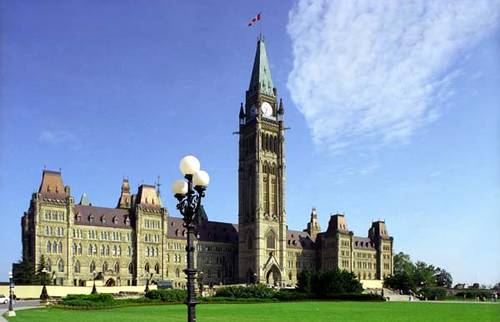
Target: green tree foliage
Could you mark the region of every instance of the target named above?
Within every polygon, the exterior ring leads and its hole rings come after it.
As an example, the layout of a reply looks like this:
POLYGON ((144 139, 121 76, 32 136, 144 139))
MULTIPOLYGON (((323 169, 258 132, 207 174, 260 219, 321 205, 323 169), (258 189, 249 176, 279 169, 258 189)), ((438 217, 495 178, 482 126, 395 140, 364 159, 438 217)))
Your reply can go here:
POLYGON ((357 279, 354 273, 343 270, 335 269, 334 270, 315 272, 303 271, 298 277, 298 286, 301 291, 315 294, 317 296, 322 297, 337 294, 357 294, 362 292, 362 285, 357 279))
MULTIPOLYGON (((451 287, 453 280, 451 274, 444 269, 427 264, 425 262, 419 261, 413 263, 409 255, 401 252, 394 256, 394 275, 387 277, 384 281, 384 286, 395 289, 401 290, 406 293, 413 292, 423 289, 428 289, 435 290, 435 286, 442 287, 451 287)), ((437 297, 441 297, 441 293, 439 293, 437 297)))
POLYGON ((451 274, 445 270, 438 267, 436 270, 436 285, 442 287, 451 288, 452 286, 453 280, 451 274))
POLYGON ((35 274, 35 269, 33 263, 27 260, 22 260, 15 264, 13 272, 13 279, 15 284, 20 285, 32 285, 37 284, 37 278, 35 274))

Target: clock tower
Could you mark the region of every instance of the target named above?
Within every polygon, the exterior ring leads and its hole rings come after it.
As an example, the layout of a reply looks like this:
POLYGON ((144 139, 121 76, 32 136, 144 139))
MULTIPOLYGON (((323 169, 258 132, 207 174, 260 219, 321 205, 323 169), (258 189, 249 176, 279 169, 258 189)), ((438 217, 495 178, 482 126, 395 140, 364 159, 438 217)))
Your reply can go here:
POLYGON ((245 105, 241 104, 239 116, 239 217, 239 278, 241 282, 253 283, 257 282, 275 285, 282 285, 282 281, 285 274, 286 236, 287 232, 284 199, 285 167, 284 158, 284 110, 282 101, 277 99, 277 91, 273 84, 263 37, 259 36, 249 88, 246 92, 245 105))

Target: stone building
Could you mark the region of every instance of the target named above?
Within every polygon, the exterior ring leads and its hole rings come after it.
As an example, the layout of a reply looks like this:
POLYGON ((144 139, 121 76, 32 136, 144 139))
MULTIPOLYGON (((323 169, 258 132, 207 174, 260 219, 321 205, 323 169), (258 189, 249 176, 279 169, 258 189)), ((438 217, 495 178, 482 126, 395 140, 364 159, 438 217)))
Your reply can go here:
MULTIPOLYGON (((373 221, 367 237, 357 237, 349 230, 344 215, 336 214, 331 216, 326 231, 321 232, 316 210, 312 210, 307 228, 301 231, 289 230, 286 222, 285 199, 285 147, 284 106, 272 79, 264 41, 260 36, 258 43, 249 87, 239 112, 239 167, 238 172, 239 194, 238 224, 208 221, 197 229, 195 266, 203 273, 204 284, 252 283, 257 282, 284 286, 296 284, 300 270, 323 270, 338 267, 355 273, 360 280, 379 280, 391 274, 393 269, 392 250, 393 242, 383 221, 373 221)), ((181 218, 171 216, 162 203, 158 189, 152 185, 141 184, 133 194, 127 179, 123 180, 116 208, 93 206, 85 193, 77 204, 69 186, 64 186, 61 172, 44 170, 39 190, 32 195, 29 208, 22 218, 23 258, 37 264, 43 254, 55 284, 66 285, 81 285, 94 278, 94 274, 107 285, 144 285, 147 280, 171 280, 174 287, 183 287, 185 283, 184 269, 186 265, 186 234, 181 218)))

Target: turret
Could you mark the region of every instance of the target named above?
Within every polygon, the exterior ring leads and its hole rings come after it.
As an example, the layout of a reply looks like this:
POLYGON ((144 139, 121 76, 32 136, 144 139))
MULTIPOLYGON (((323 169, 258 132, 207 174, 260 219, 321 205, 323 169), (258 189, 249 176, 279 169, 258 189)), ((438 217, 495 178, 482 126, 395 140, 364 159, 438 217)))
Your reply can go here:
POLYGON ((122 180, 121 193, 118 203, 117 208, 119 208, 126 209, 131 208, 132 202, 132 197, 130 193, 130 187, 129 180, 125 178, 122 180))
POLYGON ((316 208, 312 208, 311 214, 310 217, 310 221, 307 225, 307 229, 303 230, 305 231, 309 234, 312 240, 315 240, 317 235, 321 230, 320 226, 318 221, 316 208))
POLYGON ((332 236, 336 234, 338 232, 345 233, 349 233, 349 232, 345 218, 346 217, 342 214, 333 214, 335 215, 331 215, 327 231, 326 232, 327 235, 332 236))
POLYGON ((372 225, 368 232, 368 234, 369 238, 374 239, 378 238, 379 237, 385 238, 389 238, 389 235, 384 221, 378 220, 380 221, 376 221, 372 222, 372 225))

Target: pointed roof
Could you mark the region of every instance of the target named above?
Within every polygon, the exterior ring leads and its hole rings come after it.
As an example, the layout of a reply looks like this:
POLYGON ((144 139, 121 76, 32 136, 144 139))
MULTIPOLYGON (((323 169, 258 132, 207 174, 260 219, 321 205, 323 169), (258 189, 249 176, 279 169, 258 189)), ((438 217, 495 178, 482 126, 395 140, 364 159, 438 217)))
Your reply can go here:
POLYGON ((80 205, 89 206, 90 204, 87 194, 84 192, 81 197, 79 204, 80 205))
POLYGON ((68 194, 63 184, 61 173, 60 171, 43 170, 42 179, 41 183, 38 190, 39 193, 48 198, 55 199, 63 199, 68 196, 68 194))
POLYGON ((257 89, 261 94, 271 95, 269 96, 275 96, 274 91, 274 87, 269 66, 269 62, 267 56, 264 40, 261 34, 257 42, 257 46, 251 78, 249 89, 249 93, 256 93, 257 89))

